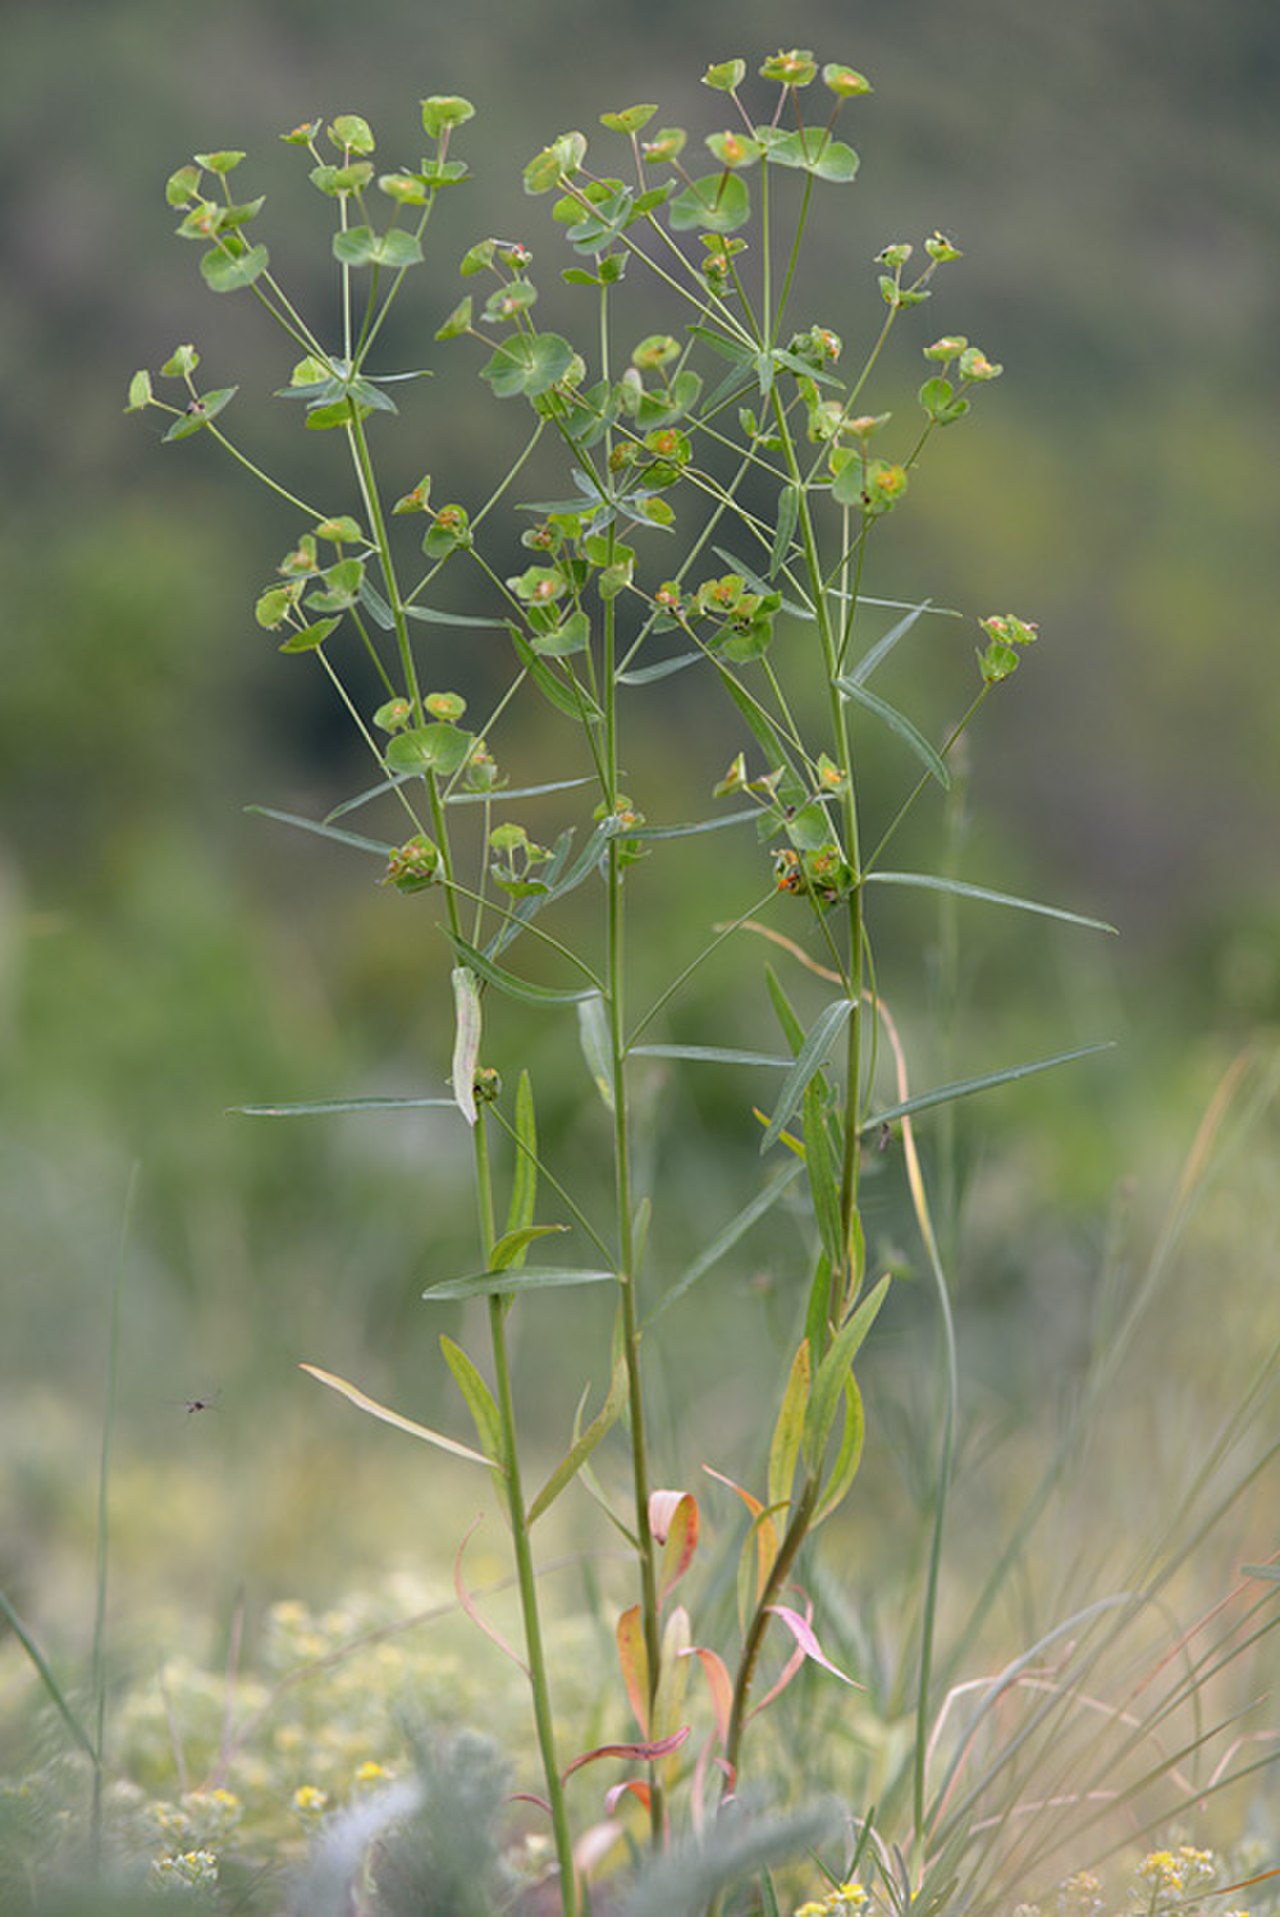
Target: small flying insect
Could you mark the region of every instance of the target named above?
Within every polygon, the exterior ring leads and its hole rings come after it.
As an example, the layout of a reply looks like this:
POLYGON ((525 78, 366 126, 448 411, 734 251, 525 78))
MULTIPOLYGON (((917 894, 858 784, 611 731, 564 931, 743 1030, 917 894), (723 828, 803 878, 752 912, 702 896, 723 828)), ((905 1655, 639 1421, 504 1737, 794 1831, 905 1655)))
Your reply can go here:
POLYGON ((189 1416, 199 1413, 218 1410, 217 1402, 221 1394, 220 1390, 216 1390, 209 1395, 193 1397, 172 1401, 176 1407, 182 1410, 189 1416))

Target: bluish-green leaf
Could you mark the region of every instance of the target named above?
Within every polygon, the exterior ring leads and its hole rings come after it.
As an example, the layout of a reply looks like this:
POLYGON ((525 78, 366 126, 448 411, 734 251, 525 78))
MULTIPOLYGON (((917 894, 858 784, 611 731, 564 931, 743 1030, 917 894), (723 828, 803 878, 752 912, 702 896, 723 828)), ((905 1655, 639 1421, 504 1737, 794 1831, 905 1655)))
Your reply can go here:
POLYGON ((850 677, 844 677, 836 681, 837 687, 844 696, 875 715, 910 749, 930 774, 947 790, 950 785, 950 776, 939 754, 904 714, 850 677))
POLYGON ((486 1271, 439 1282, 424 1289, 422 1296, 428 1302, 462 1299, 477 1296, 507 1295, 528 1290, 562 1288, 614 1281, 616 1274, 611 1270, 568 1268, 525 1268, 520 1270, 486 1271))
POLYGON ((519 978, 501 968, 461 936, 446 933, 459 957, 483 978, 501 992, 524 1003, 539 1006, 563 1006, 575 1004, 601 990, 599 983, 593 979, 589 984, 577 989, 556 989, 544 987, 519 978))
POLYGON ((785 1069, 790 1068, 795 1062, 792 1057, 739 1049, 691 1045, 655 1044, 634 1046, 629 1049, 629 1056, 659 1057, 689 1061, 785 1069))
POLYGON ((831 1046, 842 1031, 856 1005, 853 1000, 842 998, 831 1002, 816 1019, 799 1054, 793 1063, 763 1137, 761 1145, 762 1154, 773 1146, 802 1100, 806 1086, 823 1065, 831 1046))
POLYGON ((748 809, 706 820, 666 827, 640 827, 627 831, 626 838, 649 841, 671 840, 704 834, 746 822, 757 823, 761 814, 757 807, 748 809))
POLYGON ((615 1109, 615 1092, 611 1032, 604 996, 593 994, 580 1002, 578 1011, 580 1048, 594 1083, 607 1110, 611 1112, 615 1109))
POLYGON ((281 822, 354 848, 374 854, 385 862, 395 849, 392 845, 338 829, 327 824, 266 806, 251 805, 244 808, 246 812, 281 822))
POLYGON ((930 609, 929 601, 925 601, 913 607, 881 637, 858 662, 848 676, 848 682, 862 686, 870 675, 894 647, 914 626, 922 615, 930 609))
POLYGON ((927 889, 974 899, 982 903, 995 904, 1077 925, 1092 930, 1116 934, 1117 927, 1099 919, 938 875, 899 872, 873 871, 864 875, 865 882, 927 889))
POLYGON ((361 1114, 373 1111, 393 1110, 400 1111, 429 1108, 457 1109, 456 1100, 448 1097, 434 1097, 426 1098, 369 1096, 267 1104, 242 1105, 229 1109, 236 1115, 272 1117, 323 1116, 339 1114, 361 1114))
POLYGON ((818 1368, 806 1413, 803 1446, 804 1457, 812 1471, 820 1466, 853 1360, 869 1332, 888 1292, 891 1280, 886 1274, 837 1333, 818 1368))
POLYGON ((510 1233, 532 1224, 535 1212, 538 1176, 536 1117, 530 1077, 527 1069, 522 1069, 517 1086, 515 1106, 515 1136, 516 1148, 506 1230, 510 1233))
POLYGON ((955 1081, 876 1112, 867 1119, 862 1129, 869 1132, 910 1114, 944 1104, 1072 1062, 1112 1049, 1115 1041, 1104 1041, 969 1079, 955 1081))

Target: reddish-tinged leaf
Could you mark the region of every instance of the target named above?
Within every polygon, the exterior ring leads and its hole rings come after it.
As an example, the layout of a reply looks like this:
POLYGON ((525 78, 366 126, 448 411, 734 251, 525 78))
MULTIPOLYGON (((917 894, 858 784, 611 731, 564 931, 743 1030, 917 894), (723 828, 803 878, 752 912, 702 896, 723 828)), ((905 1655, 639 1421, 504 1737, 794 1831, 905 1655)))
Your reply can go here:
POLYGON ((675 1605, 664 1626, 660 1651, 659 1678, 652 1716, 652 1735, 658 1738, 670 1734, 687 1717, 686 1700, 690 1670, 683 1658, 691 1643, 691 1626, 688 1612, 683 1605, 675 1605))
POLYGON ((647 1736, 649 1732, 650 1686, 647 1652, 640 1606, 636 1604, 623 1611, 618 1620, 616 1635, 620 1662, 625 1688, 640 1729, 647 1736))
POLYGON ((606 1744, 580 1755, 568 1764, 562 1774, 562 1782, 582 1767, 601 1758, 611 1757, 648 1762, 656 1761, 677 1749, 689 1736, 689 1726, 682 1726, 670 1736, 651 1742, 606 1744))
POLYGON ((699 1647, 692 1647, 682 1655, 695 1656, 699 1659, 711 1693, 712 1705, 718 1733, 722 1743, 727 1741, 733 1694, 733 1683, 723 1659, 712 1650, 699 1647))
POLYGON ((624 1796, 629 1793, 635 1796, 647 1810, 651 1800, 650 1786, 646 1781, 639 1779, 628 1779, 614 1786, 606 1793, 605 1802, 606 1811, 611 1815, 624 1796))
POLYGON ((668 1594, 684 1575, 696 1550, 699 1530, 699 1515, 696 1501, 691 1493, 685 1493, 677 1503, 666 1534, 661 1565, 659 1571, 659 1604, 663 1602, 668 1594))
POLYGON ((512 1802, 519 1801, 530 1803, 552 1816, 551 1807, 548 1801, 535 1793, 529 1792, 512 1792, 508 1800, 512 1802))
POLYGON ((803 1654, 849 1685, 859 1688, 854 1681, 826 1658, 808 1620, 787 1606, 774 1605, 767 1608, 781 1619, 793 1635, 803 1654))
POLYGON ((454 1587, 461 1607, 469 1619, 528 1677, 530 1673, 527 1666, 496 1629, 483 1617, 466 1587, 462 1574, 462 1560, 468 1544, 481 1520, 477 1518, 469 1528, 460 1545, 454 1561, 454 1587))
POLYGON ((757 1575, 756 1602, 762 1595, 779 1548, 779 1542, 772 1516, 760 1501, 730 1478, 704 1464, 703 1469, 711 1476, 729 1487, 743 1500, 753 1517, 757 1551, 757 1575))

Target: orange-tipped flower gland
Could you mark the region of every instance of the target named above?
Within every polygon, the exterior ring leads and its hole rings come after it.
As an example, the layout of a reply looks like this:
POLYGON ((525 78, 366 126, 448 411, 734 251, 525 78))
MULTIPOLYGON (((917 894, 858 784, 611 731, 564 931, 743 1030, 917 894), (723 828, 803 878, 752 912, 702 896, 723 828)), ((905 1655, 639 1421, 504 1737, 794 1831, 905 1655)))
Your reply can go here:
POLYGON ((434 842, 425 834, 416 834, 390 854, 384 881, 403 891, 410 892, 424 889, 433 883, 440 863, 440 854, 434 842))
POLYGON ((774 855, 774 872, 777 890, 793 894, 803 892, 806 888, 805 877, 799 854, 792 847, 783 847, 774 855))
POLYGON ((763 78, 794 86, 808 85, 816 76, 817 66, 809 50, 792 49, 788 51, 782 51, 766 60, 760 68, 760 73, 763 78))
POLYGON ((874 501, 885 504, 895 503, 905 491, 908 483, 906 471, 901 465, 879 463, 868 476, 868 489, 874 501))
POLYGON ((425 708, 434 718, 449 723, 454 723, 462 717, 466 710, 466 701, 459 695, 449 692, 435 692, 427 695, 424 701, 425 708))
POLYGON ((396 697, 380 706, 373 715, 373 723, 384 731, 395 732, 410 724, 413 710, 410 701, 404 697, 396 697))

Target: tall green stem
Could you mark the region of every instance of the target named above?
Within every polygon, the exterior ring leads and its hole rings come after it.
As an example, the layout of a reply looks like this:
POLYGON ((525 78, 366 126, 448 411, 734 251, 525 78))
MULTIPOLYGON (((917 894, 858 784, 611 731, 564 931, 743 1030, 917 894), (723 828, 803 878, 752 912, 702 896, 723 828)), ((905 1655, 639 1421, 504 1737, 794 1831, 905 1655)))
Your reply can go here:
MULTIPOLYGON (((560 1877, 560 1900, 564 1917, 576 1917, 577 1893, 570 1829, 555 1744, 548 1673, 529 1530, 526 1520, 505 1322, 510 1300, 496 1294, 488 1299, 490 1333, 508 1507, 536 1731, 551 1815, 560 1877)), ((477 1197, 484 1257, 488 1263, 496 1238, 492 1177, 485 1118, 482 1110, 473 1131, 477 1197)))

